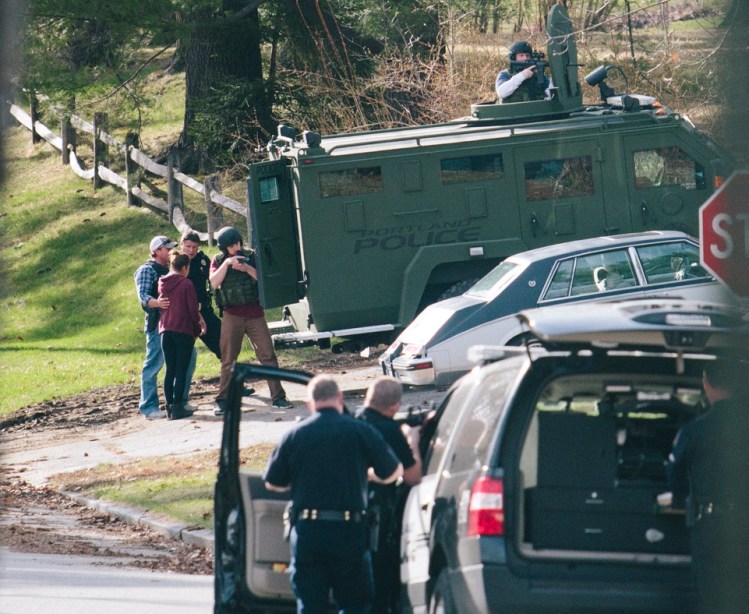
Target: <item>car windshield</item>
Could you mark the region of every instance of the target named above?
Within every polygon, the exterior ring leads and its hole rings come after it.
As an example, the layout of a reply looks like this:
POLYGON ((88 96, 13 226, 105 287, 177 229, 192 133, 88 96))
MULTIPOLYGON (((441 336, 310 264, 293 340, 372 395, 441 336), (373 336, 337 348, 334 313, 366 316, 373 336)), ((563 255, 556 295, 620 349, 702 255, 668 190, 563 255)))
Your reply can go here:
POLYGON ((494 295, 512 279, 513 279, 518 272, 520 265, 509 261, 505 260, 487 274, 472 286, 465 294, 469 296, 485 299, 494 295))

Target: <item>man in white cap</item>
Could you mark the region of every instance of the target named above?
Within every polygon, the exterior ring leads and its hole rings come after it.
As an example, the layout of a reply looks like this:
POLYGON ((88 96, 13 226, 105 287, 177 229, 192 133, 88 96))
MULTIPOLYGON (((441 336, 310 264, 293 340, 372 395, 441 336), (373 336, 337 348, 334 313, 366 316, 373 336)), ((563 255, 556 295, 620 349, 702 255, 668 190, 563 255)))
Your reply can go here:
MULTIPOLYGON (((134 275, 135 284, 140 304, 145 313, 146 354, 141 373, 141 381, 139 411, 147 419, 165 418, 167 413, 159 408, 157 376, 163 365, 164 360, 158 328, 159 312, 169 307, 169 299, 158 297, 158 278, 169 272, 169 251, 178 244, 165 236, 161 235, 153 238, 149 246, 151 258, 137 269, 134 275)), ((192 377, 192 370, 188 371, 183 399, 186 404, 192 377)))

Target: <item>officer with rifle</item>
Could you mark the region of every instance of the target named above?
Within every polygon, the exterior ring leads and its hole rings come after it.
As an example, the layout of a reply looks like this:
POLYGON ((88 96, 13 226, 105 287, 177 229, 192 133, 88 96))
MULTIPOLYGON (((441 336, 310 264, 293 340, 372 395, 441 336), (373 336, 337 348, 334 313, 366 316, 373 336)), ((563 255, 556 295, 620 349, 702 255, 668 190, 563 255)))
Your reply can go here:
MULTIPOLYGON (((390 614, 398 611, 399 583, 399 544, 401 511, 404 491, 397 488, 395 483, 387 484, 375 484, 370 485, 368 511, 370 522, 374 527, 372 541, 373 566, 375 585, 375 598, 372 609, 373 614, 390 614)), ((365 406, 358 417, 378 430, 395 453, 403 467, 403 482, 410 487, 421 482, 422 466, 419 445, 420 427, 396 421, 394 417, 400 406, 403 391, 401 383, 395 378, 383 376, 375 380, 368 389, 364 401, 365 406)))
POLYGON ((542 52, 534 52, 530 44, 526 41, 517 41, 511 45, 509 52, 510 65, 509 70, 501 70, 497 77, 495 87, 499 100, 503 103, 521 102, 539 100, 550 97, 551 80, 545 75, 545 69, 548 65, 542 52))

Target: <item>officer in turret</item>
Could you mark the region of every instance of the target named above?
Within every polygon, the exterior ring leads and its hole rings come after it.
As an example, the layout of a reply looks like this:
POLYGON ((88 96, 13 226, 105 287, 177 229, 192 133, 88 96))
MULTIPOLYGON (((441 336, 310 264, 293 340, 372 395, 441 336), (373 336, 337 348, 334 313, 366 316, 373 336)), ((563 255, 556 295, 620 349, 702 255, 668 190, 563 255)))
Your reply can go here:
MULTIPOLYGON (((259 298, 254 252, 243 250, 241 234, 233 227, 227 226, 218 231, 216 237, 220 253, 213 257, 210 267, 209 280, 216 293, 216 300, 223 313, 220 337, 221 369, 219 387, 216 400, 217 407, 214 411, 215 415, 223 415, 232 368, 241 351, 244 335, 248 337, 259 362, 264 365, 277 367, 278 363, 270 333, 259 298)), ((268 379, 273 408, 290 408, 294 405, 289 401, 279 379, 268 379)))
POLYGON ((542 70, 547 62, 535 62, 533 57, 543 54, 534 54, 532 47, 527 41, 517 41, 510 46, 509 53, 510 67, 501 71, 496 78, 495 87, 498 98, 503 103, 509 103, 539 100, 550 97, 551 80, 544 74, 539 74, 539 65, 542 70))

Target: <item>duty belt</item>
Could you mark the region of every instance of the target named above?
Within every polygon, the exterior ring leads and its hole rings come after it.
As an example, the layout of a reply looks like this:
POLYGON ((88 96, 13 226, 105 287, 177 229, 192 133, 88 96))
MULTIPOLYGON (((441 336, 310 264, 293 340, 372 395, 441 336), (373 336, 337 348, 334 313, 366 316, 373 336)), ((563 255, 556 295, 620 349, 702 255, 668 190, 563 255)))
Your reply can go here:
POLYGON ((718 516, 727 514, 738 511, 739 507, 733 503, 718 503, 709 502, 696 505, 695 516, 695 520, 697 521, 708 516, 718 516))
POLYGON ((328 521, 351 522, 364 522, 366 515, 366 511, 332 510, 322 510, 305 508, 300 510, 297 516, 297 520, 328 521))

